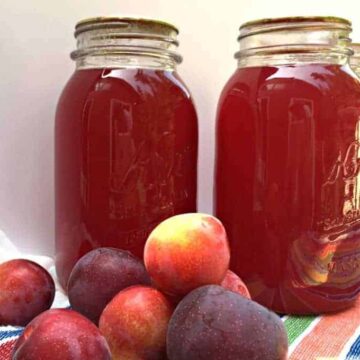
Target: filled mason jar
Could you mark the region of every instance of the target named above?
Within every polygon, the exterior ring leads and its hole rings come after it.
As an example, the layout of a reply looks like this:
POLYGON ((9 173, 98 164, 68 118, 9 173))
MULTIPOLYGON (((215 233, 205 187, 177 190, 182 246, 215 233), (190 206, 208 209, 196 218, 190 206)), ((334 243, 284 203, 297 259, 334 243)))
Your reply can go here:
POLYGON ((146 237, 158 223, 172 215, 196 211, 197 146, 198 140, 197 115, 188 89, 175 70, 182 59, 176 51, 178 30, 170 24, 154 20, 109 17, 88 19, 77 23, 75 33, 78 48, 70 55, 76 63, 76 69, 64 89, 59 101, 56 114, 55 139, 56 232, 56 268, 61 284, 65 286, 72 267, 83 254, 97 247, 115 247, 131 251, 135 255, 141 258, 146 237))
POLYGON ((278 312, 299 314, 329 312, 345 308, 353 304, 358 294, 360 285, 360 83, 349 65, 351 23, 344 19, 321 17, 299 17, 261 20, 247 23, 240 28, 240 51, 235 55, 239 65, 222 92, 218 106, 215 184, 215 212, 227 229, 232 253, 231 268, 247 283, 253 299, 278 312))
POLYGON ((350 60, 350 64, 352 68, 359 77, 360 75, 360 43, 353 43, 352 42, 351 47, 354 53, 351 57, 350 60))

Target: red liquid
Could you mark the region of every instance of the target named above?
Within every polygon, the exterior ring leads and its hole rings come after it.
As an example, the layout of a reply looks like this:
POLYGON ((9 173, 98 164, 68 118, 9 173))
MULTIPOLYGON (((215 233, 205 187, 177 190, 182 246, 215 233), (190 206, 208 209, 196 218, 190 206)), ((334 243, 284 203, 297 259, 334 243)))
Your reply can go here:
POLYGON ((91 69, 76 71, 65 88, 59 102, 56 118, 56 266, 60 281, 64 287, 70 272, 77 259, 95 247, 110 246, 129 250, 141 258, 145 241, 150 231, 162 220, 176 214, 196 211, 197 121, 195 110, 188 91, 176 73, 168 71, 128 69, 122 70, 91 69))
POLYGON ((352 304, 360 288, 360 120, 360 85, 348 68, 335 65, 308 65, 242 68, 237 70, 224 89, 219 104, 217 130, 217 151, 215 205, 216 214, 224 223, 230 239, 232 252, 232 268, 247 284, 254 299, 276 311, 288 313, 315 313, 339 310, 352 304))

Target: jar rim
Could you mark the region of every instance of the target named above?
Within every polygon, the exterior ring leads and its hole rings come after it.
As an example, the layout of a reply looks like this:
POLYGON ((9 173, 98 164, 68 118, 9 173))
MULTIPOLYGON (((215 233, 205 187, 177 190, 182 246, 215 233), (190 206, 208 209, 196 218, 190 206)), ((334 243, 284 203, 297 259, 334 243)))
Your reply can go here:
POLYGON ((136 24, 142 26, 152 28, 150 27, 156 26, 163 29, 168 31, 171 30, 176 32, 176 34, 180 34, 178 28, 174 25, 168 22, 161 20, 147 18, 137 17, 128 17, 106 16, 101 16, 95 17, 86 18, 77 22, 75 26, 75 37, 79 34, 86 31, 94 29, 96 27, 97 29, 104 28, 112 28, 123 27, 130 24, 136 24))
POLYGON ((250 26, 267 25, 271 24, 290 23, 303 23, 310 22, 325 23, 329 23, 342 24, 347 26, 347 27, 352 25, 351 21, 347 19, 341 17, 331 16, 295 16, 293 17, 289 17, 267 18, 253 20, 246 22, 240 26, 240 30, 250 26))
POLYGON ((239 41, 245 37, 261 33, 265 33, 284 30, 306 30, 323 29, 345 30, 350 32, 352 29, 352 22, 344 18, 331 16, 297 16, 295 17, 266 18, 257 20, 249 21, 241 25, 239 29, 240 31, 238 38, 239 41))

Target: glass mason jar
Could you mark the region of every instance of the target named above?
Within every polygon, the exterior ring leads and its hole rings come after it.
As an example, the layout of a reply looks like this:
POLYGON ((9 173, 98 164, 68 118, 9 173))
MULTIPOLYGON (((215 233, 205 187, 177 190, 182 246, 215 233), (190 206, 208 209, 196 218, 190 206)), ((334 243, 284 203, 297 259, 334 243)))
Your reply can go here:
POLYGON ((280 313, 317 313, 333 311, 348 307, 354 302, 360 287, 360 83, 349 66, 351 23, 344 19, 319 17, 301 17, 261 20, 248 23, 240 27, 240 50, 235 56, 238 60, 238 68, 225 86, 218 105, 215 186, 215 213, 226 225, 232 252, 232 269, 243 278, 255 300, 280 313))
POLYGON ((56 224, 56 267, 61 284, 65 286, 72 267, 82 255, 94 248, 108 246, 129 250, 141 258, 144 244, 150 231, 162 220, 176 214, 196 211, 197 146, 198 142, 197 115, 189 91, 177 73, 176 68, 183 58, 176 52, 178 30, 172 25, 160 21, 128 18, 94 18, 82 21, 76 25, 77 50, 70 55, 76 62, 76 70, 65 87, 59 101, 56 114, 55 140, 56 224))
POLYGON ((359 77, 360 75, 360 44, 358 43, 353 43, 352 42, 351 47, 354 52, 350 59, 350 64, 352 68, 359 77))

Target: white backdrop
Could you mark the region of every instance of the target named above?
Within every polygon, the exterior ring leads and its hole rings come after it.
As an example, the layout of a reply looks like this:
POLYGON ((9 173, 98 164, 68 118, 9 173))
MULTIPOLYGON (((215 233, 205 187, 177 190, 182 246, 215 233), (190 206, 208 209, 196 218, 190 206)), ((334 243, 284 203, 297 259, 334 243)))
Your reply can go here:
POLYGON ((57 0, 0 0, 0 226, 16 244, 26 251, 49 253, 53 251, 54 228, 53 195, 53 138, 54 112, 59 94, 74 68, 69 56, 75 45, 73 30, 75 23, 82 18, 105 15, 135 15, 158 18, 172 22, 180 28, 180 50, 185 62, 179 67, 179 71, 192 92, 198 111, 200 130, 199 188, 199 209, 204 212, 212 212, 212 181, 214 145, 214 123, 217 100, 222 87, 236 66, 233 55, 237 48, 238 27, 242 22, 258 18, 301 15, 330 15, 341 16, 351 19, 354 24, 353 38, 360 40, 360 0, 221 0, 57 0))

